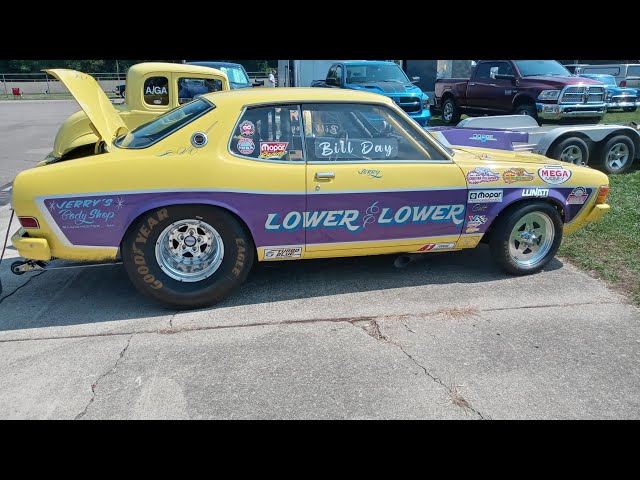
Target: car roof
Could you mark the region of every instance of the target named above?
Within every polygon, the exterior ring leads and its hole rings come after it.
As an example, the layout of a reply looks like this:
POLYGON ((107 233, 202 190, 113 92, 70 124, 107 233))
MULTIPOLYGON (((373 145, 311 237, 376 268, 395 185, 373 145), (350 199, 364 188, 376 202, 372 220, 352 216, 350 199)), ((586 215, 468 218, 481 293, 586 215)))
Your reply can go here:
POLYGON ((192 65, 196 65, 210 67, 218 68, 222 66, 223 67, 243 67, 241 64, 228 62, 206 61, 197 61, 195 62, 189 62, 186 64, 192 65))
POLYGON ((176 72, 181 72, 205 74, 211 74, 211 67, 191 65, 179 63, 157 62, 144 62, 142 63, 135 64, 129 68, 128 74, 144 75, 151 72, 165 72, 169 73, 176 72))
POLYGON ((247 105, 282 103, 345 102, 356 102, 394 104, 390 98, 379 94, 349 89, 331 89, 315 87, 295 87, 263 88, 259 88, 214 92, 203 96, 219 107, 232 108, 236 106, 240 108, 247 105))
POLYGON ((384 65, 395 64, 395 62, 385 61, 346 61, 345 64, 350 66, 371 65, 384 65))

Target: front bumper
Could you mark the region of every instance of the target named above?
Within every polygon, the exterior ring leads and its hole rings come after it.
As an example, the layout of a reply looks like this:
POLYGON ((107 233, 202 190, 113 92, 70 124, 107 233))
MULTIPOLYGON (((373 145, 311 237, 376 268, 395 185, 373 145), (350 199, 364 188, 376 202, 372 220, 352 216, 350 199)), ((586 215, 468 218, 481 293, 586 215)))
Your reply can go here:
POLYGON ((635 107, 640 106, 640 101, 628 101, 626 102, 608 102, 606 105, 608 110, 609 109, 622 108, 635 107))
POLYGON ((21 256, 26 259, 39 260, 47 261, 51 259, 51 250, 46 239, 42 238, 33 238, 28 236, 28 232, 23 228, 19 228, 11 238, 11 242, 21 256))
POLYGON ((602 103, 586 104, 550 104, 536 103, 537 114, 539 118, 549 120, 567 118, 592 117, 603 116, 606 112, 607 104, 603 102, 602 103))
POLYGON ((587 224, 593 222, 600 220, 610 209, 610 206, 607 204, 599 204, 594 206, 592 210, 588 214, 582 218, 578 218, 572 222, 565 225, 563 230, 565 234, 569 234, 581 228, 587 224))

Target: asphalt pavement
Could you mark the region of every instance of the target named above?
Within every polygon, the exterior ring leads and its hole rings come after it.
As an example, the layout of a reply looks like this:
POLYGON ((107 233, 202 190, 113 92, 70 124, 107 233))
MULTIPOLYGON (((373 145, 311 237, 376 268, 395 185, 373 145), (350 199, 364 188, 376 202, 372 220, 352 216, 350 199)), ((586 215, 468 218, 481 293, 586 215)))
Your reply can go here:
MULTIPOLYGON (((429 253, 400 270, 393 266, 394 256, 284 262, 259 265, 241 288, 218 306, 192 311, 176 311, 157 306, 136 292, 121 266, 53 270, 14 276, 8 268, 18 253, 10 246, 0 268, 4 291, 0 299, 0 418, 5 419, 246 419, 640 419, 640 310, 602 283, 561 259, 554 259, 542 273, 525 277, 508 276, 492 264, 486 245, 470 251, 429 253)), ((0 152, 9 149, 20 162, 4 165, 7 157, 0 158, 0 168, 9 174, 40 159, 19 154, 34 148, 51 149, 45 140, 31 144, 37 133, 23 131, 19 137, 5 136, 5 122, 0 127, 0 152)), ((4 237, 11 210, 0 206, 0 232, 4 237)), ((30 130, 28 119, 16 118, 26 130, 30 130)), ((58 111, 56 105, 37 107, 58 111)), ((55 131, 46 133, 51 144, 55 131)))

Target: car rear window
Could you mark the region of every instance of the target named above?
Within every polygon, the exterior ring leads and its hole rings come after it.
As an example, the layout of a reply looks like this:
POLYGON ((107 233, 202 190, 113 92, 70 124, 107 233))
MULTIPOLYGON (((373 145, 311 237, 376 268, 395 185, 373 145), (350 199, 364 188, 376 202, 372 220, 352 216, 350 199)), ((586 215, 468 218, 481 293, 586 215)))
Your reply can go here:
POLYGON ((146 123, 119 137, 113 142, 116 147, 128 149, 139 149, 148 147, 180 129, 215 108, 214 104, 203 98, 199 98, 196 100, 186 104, 158 117, 150 122, 146 123))

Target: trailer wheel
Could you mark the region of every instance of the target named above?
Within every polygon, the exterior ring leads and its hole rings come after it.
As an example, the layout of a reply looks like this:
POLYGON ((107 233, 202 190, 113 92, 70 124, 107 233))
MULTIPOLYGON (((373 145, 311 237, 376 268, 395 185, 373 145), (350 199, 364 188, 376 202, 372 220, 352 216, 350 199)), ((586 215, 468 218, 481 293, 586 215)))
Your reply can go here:
POLYGON ((623 110, 625 112, 635 112, 637 109, 637 107, 624 107, 623 110))
POLYGON ((447 124, 453 124, 457 123, 460 119, 461 113, 453 98, 449 97, 444 102, 442 108, 442 115, 443 121, 447 124))
POLYGON ((589 158, 589 148, 585 141, 578 137, 569 137, 557 143, 551 150, 547 152, 547 157, 576 165, 587 165, 589 158))
POLYGON ((599 163, 604 171, 609 174, 618 174, 626 172, 632 165, 635 155, 635 146, 632 140, 628 137, 624 135, 619 135, 609 139, 606 143, 603 144, 599 150, 599 163))

